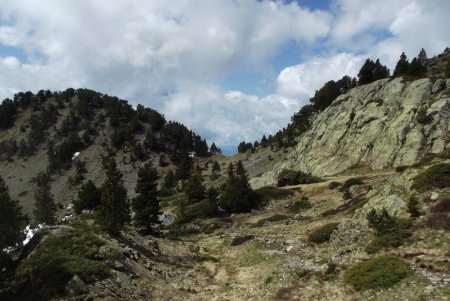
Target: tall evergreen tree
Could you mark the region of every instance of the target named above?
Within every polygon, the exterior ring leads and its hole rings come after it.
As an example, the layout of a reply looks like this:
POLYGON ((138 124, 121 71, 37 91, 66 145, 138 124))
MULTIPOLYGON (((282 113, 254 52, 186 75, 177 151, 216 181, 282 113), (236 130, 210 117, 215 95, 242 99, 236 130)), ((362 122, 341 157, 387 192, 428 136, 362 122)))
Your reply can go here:
POLYGON ((210 152, 216 154, 214 153, 218 153, 218 149, 215 143, 216 142, 213 142, 210 148, 210 152))
POLYGON ((134 218, 133 216, 134 225, 143 229, 144 234, 156 234, 158 231, 158 225, 160 225, 159 215, 161 214, 157 188, 158 173, 156 169, 152 167, 150 163, 146 163, 138 172, 138 179, 135 190, 138 194, 132 201, 132 208, 134 212, 134 218))
POLYGON ((106 179, 101 188, 101 204, 98 211, 98 221, 103 228, 112 234, 117 234, 121 227, 130 220, 129 205, 129 201, 127 197, 127 192, 123 182, 123 175, 118 169, 114 158, 110 158, 106 165, 106 179))
POLYGON ((228 212, 244 212, 249 210, 255 206, 257 201, 256 195, 250 186, 248 181, 248 177, 244 168, 241 161, 239 161, 236 166, 236 172, 229 172, 229 177, 223 188, 222 194, 220 196, 219 203, 222 209, 228 212))
POLYGON ((374 81, 388 77, 389 77, 389 69, 385 66, 380 63, 379 59, 377 59, 374 66, 373 75, 373 79, 374 81))
POLYGON ((39 173, 36 177, 36 181, 38 188, 34 196, 35 200, 35 207, 34 214, 36 223, 41 224, 41 223, 49 225, 56 223, 56 215, 57 207, 54 202, 53 197, 49 183, 50 179, 49 175, 45 173, 39 173))
POLYGON ((75 213, 80 214, 84 210, 96 210, 101 203, 101 190, 90 180, 81 186, 76 199, 73 201, 74 209, 75 213))
POLYGON ((417 60, 418 58, 419 63, 424 64, 427 59, 427 55, 425 50, 423 49, 425 48, 422 48, 418 55, 417 60))
POLYGON ((21 212, 22 208, 17 201, 10 198, 9 191, 8 187, 0 175, 0 234, 0 257, 1 259, 4 248, 20 246, 25 237, 24 230, 29 219, 21 212))
POLYGON ((186 182, 184 186, 184 191, 188 198, 190 202, 196 202, 201 200, 205 198, 205 190, 206 190, 202 182, 201 172, 195 172, 186 182))
POLYGON ((219 173, 221 169, 220 170, 220 166, 218 162, 216 161, 214 161, 214 162, 211 169, 212 173, 219 173))
POLYGON ((422 76, 424 75, 426 71, 426 67, 422 64, 421 64, 417 58, 414 58, 409 66, 407 74, 413 76, 422 76))
POLYGON ((393 76, 399 76, 407 74, 409 67, 409 62, 404 52, 403 51, 398 62, 397 63, 393 73, 393 76))
POLYGON ((373 72, 375 65, 375 64, 372 60, 368 59, 366 59, 365 63, 364 63, 359 72, 357 76, 358 76, 358 85, 362 85, 370 83, 373 81, 373 72))
POLYGON ((176 186, 177 182, 176 176, 174 172, 171 170, 170 169, 164 178, 163 187, 164 188, 168 190, 172 190, 171 189, 176 186))

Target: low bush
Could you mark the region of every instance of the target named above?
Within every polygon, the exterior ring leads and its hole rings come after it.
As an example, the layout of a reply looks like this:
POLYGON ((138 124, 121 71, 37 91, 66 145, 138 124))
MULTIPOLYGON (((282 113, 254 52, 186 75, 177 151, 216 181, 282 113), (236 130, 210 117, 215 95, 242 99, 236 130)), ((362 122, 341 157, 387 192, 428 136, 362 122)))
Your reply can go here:
POLYGON ((193 204, 186 207, 182 213, 182 215, 183 221, 188 222, 198 218, 205 218, 217 215, 217 205, 212 203, 209 199, 205 199, 203 200, 193 204))
POLYGON ((255 192, 262 196, 262 201, 265 203, 270 200, 275 200, 282 199, 286 198, 295 194, 295 192, 291 190, 285 189, 281 189, 276 187, 270 186, 266 186, 255 190, 255 192))
POLYGON ((363 180, 359 178, 350 178, 346 180, 342 186, 342 189, 350 188, 351 186, 364 184, 363 180))
POLYGON ((381 212, 377 212, 374 208, 367 214, 368 226, 376 231, 375 237, 366 248, 367 253, 375 253, 385 248, 394 247, 398 247, 403 244, 404 240, 411 235, 410 229, 413 223, 410 220, 393 217, 384 208, 381 212))
POLYGON ((342 185, 341 183, 336 181, 333 181, 329 183, 328 188, 330 189, 334 189, 342 185))
POLYGON ((85 224, 79 223, 74 225, 74 231, 60 237, 50 236, 43 241, 35 252, 29 257, 21 262, 16 272, 16 276, 19 281, 23 283, 26 289, 33 289, 29 293, 36 298, 43 298, 47 299, 53 296, 63 292, 65 284, 76 274, 86 283, 90 283, 97 279, 102 278, 108 275, 108 269, 106 263, 95 258, 99 247, 105 244, 96 234, 93 228, 85 224))
POLYGON ((361 263, 356 264, 346 271, 344 275, 344 279, 346 283, 352 285, 357 291, 372 289, 388 288, 402 280, 413 274, 413 272, 409 265, 403 261, 395 257, 385 256, 381 256, 379 257, 373 258, 361 263))
POLYGON ((254 224, 254 227, 260 227, 264 226, 267 222, 274 222, 288 219, 290 217, 288 216, 279 214, 275 214, 267 218, 265 218, 258 220, 259 221, 254 224))
POLYGON ((431 212, 435 213, 439 213, 450 212, 450 198, 446 198, 448 199, 443 199, 438 202, 431 210, 431 212))
POLYGON ((282 187, 287 185, 291 185, 306 184, 324 182, 321 178, 299 171, 285 169, 283 170, 282 170, 278 176, 278 180, 277 185, 278 187, 282 187))
POLYGON ((448 213, 434 213, 430 215, 426 218, 425 224, 429 227, 438 230, 440 229, 445 230, 450 230, 450 217, 448 213))
POLYGON ((407 205, 407 210, 411 217, 415 218, 421 216, 422 214, 421 209, 420 211, 420 206, 418 198, 412 195, 411 195, 408 200, 407 205))
POLYGON ((254 236, 252 235, 246 234, 248 235, 238 236, 234 237, 230 244, 230 246, 237 246, 242 244, 254 238, 254 236))
POLYGON ((430 167, 418 175, 413 179, 413 183, 412 188, 420 191, 427 190, 434 188, 443 188, 450 187, 450 163, 440 163, 430 167))
POLYGON ((402 166, 397 166, 395 169, 396 172, 402 172, 409 168, 409 166, 405 166, 401 165, 402 166))
POLYGON ((329 223, 317 229, 312 233, 309 236, 309 241, 312 242, 319 244, 324 243, 329 241, 331 236, 332 232, 338 228, 339 223, 329 223))
POLYGON ((288 211, 292 213, 297 213, 303 210, 305 210, 311 208, 312 206, 308 199, 301 199, 300 201, 296 201, 291 207, 289 207, 288 211))
POLYGON ((344 200, 349 200, 353 198, 353 195, 349 189, 350 188, 344 188, 342 191, 343 194, 342 197, 344 200))
POLYGON ((397 232, 385 233, 387 234, 378 235, 373 239, 365 249, 367 253, 372 254, 387 248, 396 248, 402 245, 405 239, 411 236, 411 232, 401 230, 397 232))

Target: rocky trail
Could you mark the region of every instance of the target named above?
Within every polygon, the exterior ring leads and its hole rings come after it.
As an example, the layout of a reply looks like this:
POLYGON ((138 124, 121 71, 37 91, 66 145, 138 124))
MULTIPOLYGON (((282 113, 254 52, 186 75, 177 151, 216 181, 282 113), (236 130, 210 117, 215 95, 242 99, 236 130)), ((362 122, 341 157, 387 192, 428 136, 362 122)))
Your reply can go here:
MULTIPOLYGON (((343 284, 343 271, 347 266, 368 258, 362 247, 342 246, 338 241, 320 245, 309 242, 308 237, 314 229, 326 223, 352 221, 352 216, 347 209, 325 217, 321 214, 343 204, 342 193, 327 187, 330 181, 344 181, 352 176, 327 177, 327 182, 285 188, 296 190, 295 194, 285 199, 274 201, 264 210, 246 214, 235 215, 224 222, 216 219, 202 222, 217 223, 216 229, 210 233, 195 233, 183 236, 176 240, 156 239, 158 249, 141 253, 140 248, 130 248, 124 268, 120 263, 116 268, 115 285, 109 279, 95 284, 95 290, 101 290, 106 296, 114 295, 114 286, 133 288, 133 292, 121 293, 120 298, 140 300, 359 300, 363 299, 380 300, 422 300, 444 300, 445 293, 450 287, 448 270, 429 266, 428 261, 445 263, 447 259, 441 248, 415 249, 414 244, 385 252, 385 254, 398 256, 410 263, 417 274, 407 282, 403 282, 392 289, 378 291, 376 295, 358 292, 343 284), (312 206, 297 213, 289 212, 290 205, 307 195, 312 206), (155 256, 148 256, 153 251, 155 256)), ((389 180, 392 172, 364 174, 364 184, 351 189, 355 195, 365 194, 368 188, 389 180)), ((450 242, 448 233, 438 233, 440 243, 450 242)), ((146 241, 137 241, 137 236, 128 238, 131 244, 148 245, 146 241)), ((420 230, 418 235, 424 235, 420 230)))

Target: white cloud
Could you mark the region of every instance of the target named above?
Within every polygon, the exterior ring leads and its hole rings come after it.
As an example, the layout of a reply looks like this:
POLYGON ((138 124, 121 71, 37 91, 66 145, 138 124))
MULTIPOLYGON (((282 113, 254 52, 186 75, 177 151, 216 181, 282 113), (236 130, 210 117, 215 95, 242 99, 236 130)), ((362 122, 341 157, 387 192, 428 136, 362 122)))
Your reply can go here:
POLYGON ((403 51, 411 58, 417 55, 422 47, 426 50, 429 56, 435 55, 442 52, 450 43, 450 37, 448 33, 450 22, 448 15, 450 8, 450 1, 440 0, 415 1, 411 0, 386 0, 368 1, 346 0, 336 0, 334 8, 335 16, 330 34, 330 45, 353 51, 366 53, 367 57, 378 58, 392 69, 403 51))
POLYGON ((275 94, 266 96, 262 98, 237 91, 224 91, 219 88, 209 88, 199 87, 198 89, 174 94, 167 99, 164 110, 167 118, 178 120, 190 127, 200 130, 210 142, 214 141, 221 147, 235 147, 241 141, 253 141, 258 140, 265 134, 273 134, 287 124, 293 112, 298 110, 300 104, 298 100, 275 94))
MULTIPOLYGON (((331 20, 331 14, 318 11, 312 12, 295 4, 284 4, 280 2, 249 0, 238 1, 216 0, 175 1, 170 4, 165 0, 146 1, 142 0, 101 1, 83 0, 69 2, 56 0, 37 1, 31 0, 3 0, 0 9, 0 19, 6 20, 5 25, 0 26, 0 44, 19 47, 27 54, 28 64, 47 67, 48 71, 60 77, 64 83, 67 77, 82 86, 87 86, 124 97, 133 98, 137 90, 150 96, 169 91, 183 89, 199 81, 207 83, 218 81, 243 64, 258 63, 273 55, 282 44, 290 40, 311 43, 327 34, 331 20)), ((13 85, 21 88, 34 87, 30 82, 17 80, 12 83, 6 74, 1 80, 3 85, 13 85)), ((50 80, 45 87, 52 88, 59 85, 50 80)))
POLYGON ((364 56, 359 56, 348 53, 341 53, 326 57, 316 57, 311 59, 304 63, 294 66, 286 68, 280 73, 277 79, 277 89, 279 94, 301 99, 305 105, 308 99, 314 95, 315 90, 319 89, 326 82, 330 80, 337 80, 341 78, 345 75, 356 76, 364 60, 364 56))

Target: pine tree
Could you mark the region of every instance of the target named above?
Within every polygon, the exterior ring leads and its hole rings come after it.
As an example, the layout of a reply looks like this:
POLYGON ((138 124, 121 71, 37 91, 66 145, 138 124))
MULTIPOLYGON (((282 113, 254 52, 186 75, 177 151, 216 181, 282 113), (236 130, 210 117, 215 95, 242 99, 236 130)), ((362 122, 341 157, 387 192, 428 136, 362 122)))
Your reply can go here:
POLYGON ((262 138, 261 139, 261 143, 260 141, 261 146, 266 147, 268 142, 266 137, 264 134, 262 138))
POLYGON ((133 222, 135 226, 141 228, 145 234, 154 234, 158 233, 158 225, 160 225, 159 215, 161 214, 157 188, 158 173, 156 169, 152 167, 150 163, 146 163, 138 172, 138 179, 135 190, 138 195, 132 200, 132 208, 134 212, 133 222))
POLYGON ((215 143, 216 142, 213 142, 210 148, 210 152, 213 153, 218 153, 218 149, 215 143))
POLYGON ((74 209, 75 213, 80 214, 84 210, 96 210, 101 203, 101 190, 90 180, 81 186, 76 199, 73 201, 74 209))
POLYGON ((257 201, 256 195, 251 188, 248 181, 248 177, 244 168, 241 161, 239 161, 236 166, 236 173, 228 171, 229 176, 227 181, 225 184, 219 201, 221 208, 228 212, 244 212, 249 210, 255 206, 257 201))
POLYGON ((220 166, 217 161, 214 161, 214 162, 212 166, 211 170, 213 174, 218 173, 219 173, 221 169, 220 170, 220 166))
POLYGON ((206 190, 202 182, 202 178, 200 172, 195 172, 187 181, 184 186, 184 191, 188 198, 190 202, 196 202, 201 200, 205 198, 205 190, 206 190))
POLYGON ((21 245, 25 237, 24 230, 29 219, 21 212, 22 208, 17 201, 10 198, 8 186, 5 183, 2 177, 0 175, 0 234, 0 258, 2 257, 1 254, 5 248, 12 247, 16 247, 21 245))
POLYGON ((377 59, 375 63, 375 67, 373 71, 373 79, 374 81, 388 77, 389 77, 389 69, 385 66, 380 63, 379 59, 377 59))
POLYGON ((169 171, 166 175, 164 179, 163 186, 164 189, 170 190, 174 187, 175 187, 177 182, 175 174, 172 170, 169 170, 169 171))
POLYGON ((424 49, 425 48, 422 48, 418 55, 417 60, 418 58, 419 63, 423 65, 427 59, 427 55, 424 49))
POLYGON ((407 74, 409 67, 409 63, 407 57, 403 51, 402 53, 399 60, 400 61, 398 61, 394 70, 393 76, 399 76, 407 74))
POLYGON ((36 180, 38 188, 34 196, 35 200, 35 207, 34 214, 36 223, 40 224, 44 224, 51 225, 56 223, 56 215, 57 207, 54 202, 49 183, 50 179, 48 174, 44 173, 40 173, 36 176, 36 180))
POLYGON ((372 60, 368 59, 367 59, 361 68, 357 76, 358 76, 358 85, 362 85, 367 84, 373 82, 373 71, 375 67, 375 63, 372 60))
POLYGON ((116 161, 112 158, 110 158, 106 166, 106 179, 101 188, 101 204, 98 211, 98 221, 103 228, 112 234, 117 234, 121 227, 130 220, 129 207, 129 201, 127 197, 127 192, 124 186, 122 173, 117 168, 116 161))

